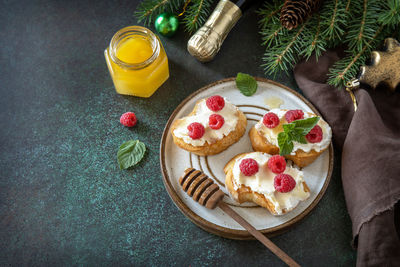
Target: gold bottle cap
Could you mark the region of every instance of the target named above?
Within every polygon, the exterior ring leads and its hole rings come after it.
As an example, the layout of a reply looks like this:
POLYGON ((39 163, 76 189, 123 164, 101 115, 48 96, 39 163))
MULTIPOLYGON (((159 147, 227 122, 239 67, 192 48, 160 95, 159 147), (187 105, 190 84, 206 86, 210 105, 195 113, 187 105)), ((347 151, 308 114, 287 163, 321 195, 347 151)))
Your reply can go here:
POLYGON ((221 0, 207 21, 190 39, 187 46, 188 52, 197 59, 202 62, 206 62, 210 61, 215 57, 227 35, 242 15, 240 8, 228 0, 221 0))

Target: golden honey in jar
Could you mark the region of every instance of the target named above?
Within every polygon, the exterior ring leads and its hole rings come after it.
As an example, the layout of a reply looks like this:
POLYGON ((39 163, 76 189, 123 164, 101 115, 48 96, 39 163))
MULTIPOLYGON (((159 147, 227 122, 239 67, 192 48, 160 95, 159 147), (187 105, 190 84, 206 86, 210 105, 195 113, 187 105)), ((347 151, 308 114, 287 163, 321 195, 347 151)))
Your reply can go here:
POLYGON ((164 49, 160 41, 156 35, 148 29, 140 26, 129 26, 118 31, 113 37, 108 48, 104 52, 107 65, 113 81, 117 93, 125 95, 130 95, 142 97, 149 97, 168 79, 169 75, 168 60, 164 49))

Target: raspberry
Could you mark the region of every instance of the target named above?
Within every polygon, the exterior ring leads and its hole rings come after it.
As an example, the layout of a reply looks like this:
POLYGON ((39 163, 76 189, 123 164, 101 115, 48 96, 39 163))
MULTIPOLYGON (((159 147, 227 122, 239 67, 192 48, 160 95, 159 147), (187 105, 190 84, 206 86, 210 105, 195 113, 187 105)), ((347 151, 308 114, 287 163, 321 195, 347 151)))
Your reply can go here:
POLYGON ((307 135, 305 136, 308 141, 308 142, 313 143, 317 143, 321 141, 323 136, 322 128, 318 125, 315 125, 307 135))
POLYGON ((245 159, 243 159, 240 164, 239 167, 242 173, 246 176, 251 176, 257 173, 259 169, 259 167, 257 161, 253 159, 249 158, 245 159))
POLYGON ((269 169, 274 173, 277 174, 283 173, 286 168, 286 162, 284 157, 279 155, 274 155, 269 159, 267 164, 269 169))
POLYGON ((275 176, 274 181, 274 186, 276 190, 282 193, 286 193, 291 191, 295 188, 296 184, 296 182, 293 177, 287 174, 279 174, 275 176))
POLYGON ((199 139, 204 135, 205 131, 204 126, 201 124, 197 122, 196 122, 189 124, 187 128, 189 132, 188 133, 189 136, 193 139, 199 139))
POLYGON ((132 127, 136 125, 137 121, 137 119, 134 113, 132 112, 127 112, 123 114, 122 114, 120 118, 120 123, 125 126, 128 127, 132 127))
POLYGON ((224 98, 218 95, 217 95, 209 97, 206 101, 206 104, 209 109, 215 112, 219 111, 223 109, 225 104, 224 98))
POLYGON ((276 114, 272 112, 269 112, 265 114, 263 118, 263 124, 268 128, 274 128, 279 125, 280 119, 279 121, 279 117, 276 114))
POLYGON ((290 123, 295 120, 299 120, 304 118, 304 112, 301 110, 290 110, 286 112, 285 117, 287 122, 290 123))
POLYGON ((213 114, 209 116, 209 124, 210 128, 216 130, 220 129, 223 125, 224 123, 224 119, 221 115, 217 114, 213 114))

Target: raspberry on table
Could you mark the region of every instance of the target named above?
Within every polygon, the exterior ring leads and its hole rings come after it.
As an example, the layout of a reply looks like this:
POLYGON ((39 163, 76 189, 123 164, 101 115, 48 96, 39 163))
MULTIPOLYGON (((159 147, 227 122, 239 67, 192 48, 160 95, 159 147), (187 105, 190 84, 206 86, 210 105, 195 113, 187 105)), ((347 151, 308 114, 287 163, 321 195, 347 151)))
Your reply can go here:
POLYGON ((286 168, 286 162, 284 157, 279 155, 275 155, 269 158, 267 165, 268 167, 273 173, 278 174, 279 174, 284 172, 286 168))
POLYGON ((287 122, 290 123, 293 121, 303 119, 304 117, 304 112, 301 110, 290 110, 286 112, 285 117, 287 122))
POLYGON ((199 139, 204 135, 205 131, 205 129, 203 125, 197 122, 195 122, 188 125, 187 128, 189 132, 188 133, 189 137, 190 137, 193 139, 199 139))
POLYGON ((265 114, 263 118, 263 124, 268 128, 274 128, 279 125, 280 120, 278 116, 274 113, 273 112, 269 112, 265 114))
POLYGON ((274 186, 276 190, 282 193, 286 193, 291 191, 295 188, 296 184, 296 182, 293 177, 287 174, 279 174, 275 176, 274 181, 274 186))
POLYGON ((217 95, 209 97, 206 101, 206 104, 209 109, 215 112, 219 111, 223 109, 225 104, 224 98, 218 95, 217 95))
POLYGON ((319 125, 315 125, 311 130, 305 137, 306 138, 308 142, 313 143, 317 143, 321 141, 323 137, 323 133, 322 129, 319 125))
POLYGON ((211 129, 217 130, 221 128, 224 124, 224 119, 221 115, 217 114, 213 114, 209 116, 209 125, 211 129))
POLYGON ((125 126, 128 127, 132 127, 136 125, 137 121, 137 119, 134 113, 132 112, 127 112, 123 114, 122 114, 120 118, 120 123, 125 126))
POLYGON ((240 164, 239 167, 242 173, 246 176, 251 176, 257 173, 259 169, 259 167, 257 161, 253 159, 249 158, 245 159, 243 159, 240 164))

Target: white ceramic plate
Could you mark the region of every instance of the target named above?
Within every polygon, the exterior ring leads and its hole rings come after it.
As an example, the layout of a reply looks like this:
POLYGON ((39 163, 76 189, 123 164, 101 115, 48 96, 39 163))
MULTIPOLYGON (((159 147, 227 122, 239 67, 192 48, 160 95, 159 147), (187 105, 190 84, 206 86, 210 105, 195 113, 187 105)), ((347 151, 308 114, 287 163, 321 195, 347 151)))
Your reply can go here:
POLYGON ((253 96, 249 97, 242 95, 236 86, 234 78, 229 78, 214 83, 200 89, 189 96, 180 104, 172 114, 164 130, 161 142, 160 153, 161 169, 165 186, 170 196, 179 209, 191 220, 206 231, 229 238, 238 239, 249 239, 253 237, 230 217, 218 208, 211 210, 205 208, 190 198, 179 185, 178 180, 186 168, 191 167, 201 170, 216 182, 226 194, 223 200, 248 221, 257 229, 268 235, 278 234, 302 219, 315 207, 323 195, 329 183, 333 166, 333 149, 332 145, 312 164, 302 169, 304 173, 304 178, 311 192, 310 197, 305 201, 300 203, 293 211, 281 216, 272 216, 268 210, 251 203, 244 203, 240 205, 230 199, 224 186, 225 177, 223 170, 226 163, 236 155, 240 153, 253 151, 248 135, 249 129, 269 110, 266 99, 279 98, 284 101, 280 108, 289 109, 300 109, 321 115, 304 97, 283 85, 266 79, 257 78, 258 86, 257 92, 253 96), (244 136, 238 142, 219 154, 211 156, 201 157, 181 149, 174 144, 170 131, 170 127, 173 121, 189 114, 197 101, 216 94, 226 97, 232 103, 238 106, 244 113, 248 120, 247 130, 244 136))

